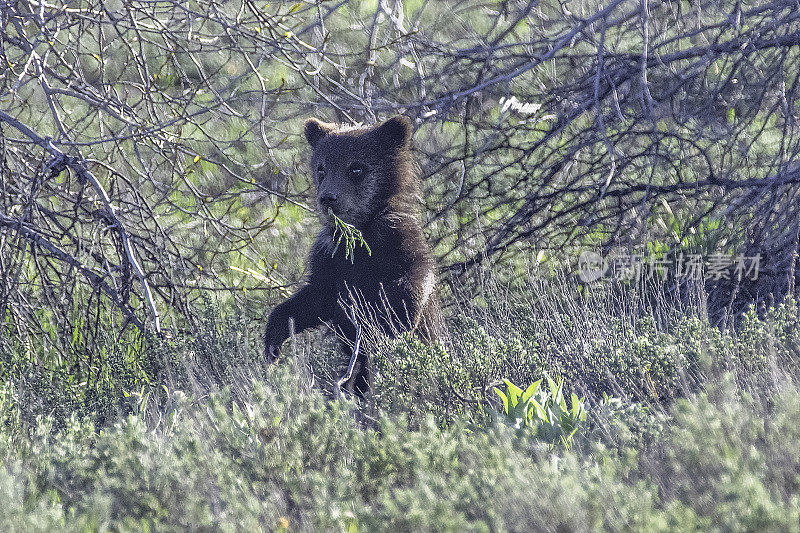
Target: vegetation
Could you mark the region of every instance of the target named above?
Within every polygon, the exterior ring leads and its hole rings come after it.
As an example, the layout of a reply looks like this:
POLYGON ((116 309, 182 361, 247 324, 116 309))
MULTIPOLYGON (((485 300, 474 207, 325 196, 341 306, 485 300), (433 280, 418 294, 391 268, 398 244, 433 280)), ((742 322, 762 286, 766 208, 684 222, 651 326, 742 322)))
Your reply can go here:
MULTIPOLYGON (((800 531, 800 115, 800 17, 796 0, 588 1, 206 1, 42 2, 3 2, 0 11, 0 531, 154 531, 800 531), (318 222, 313 214, 301 121, 310 116, 347 123, 371 123, 397 113, 408 115, 414 126, 414 153, 424 184, 425 229, 437 255, 449 340, 429 347, 410 335, 389 339, 367 332, 363 346, 373 368, 371 390, 362 398, 345 398, 335 386, 350 359, 325 330, 293 338, 283 365, 265 365, 262 338, 265 313, 295 290, 318 222), (596 256, 610 274, 592 283, 581 279, 580 258, 596 256), (736 257, 760 258, 758 275, 736 276, 736 257), (699 257, 699 280, 678 272, 688 257, 699 257)), ((336 240, 354 261, 357 248, 372 252, 359 229, 335 218, 336 240)))
POLYGON ((654 315, 565 294, 517 304, 513 313, 492 316, 471 314, 451 323, 452 347, 428 347, 408 337, 384 342, 375 356, 375 392, 362 401, 334 400, 328 377, 340 371, 347 354, 332 356, 328 340, 318 335, 295 340, 295 355, 282 367, 259 365, 258 331, 248 321, 226 318, 210 302, 198 335, 142 342, 133 348, 117 343, 97 370, 105 378, 77 380, 65 373, 37 374, 38 361, 23 349, 4 343, 4 368, 13 368, 0 395, 0 485, 5 503, 0 517, 5 529, 115 530, 250 529, 273 531, 336 530, 562 530, 795 530, 800 518, 797 478, 800 456, 794 444, 800 436, 800 380, 796 362, 800 341, 796 303, 789 301, 763 314, 749 313, 738 332, 723 332, 685 310, 659 329, 654 315), (541 301, 559 298, 565 311, 546 328, 521 328, 520 317, 533 324, 547 324, 541 301), (568 342, 579 331, 584 355, 568 342))

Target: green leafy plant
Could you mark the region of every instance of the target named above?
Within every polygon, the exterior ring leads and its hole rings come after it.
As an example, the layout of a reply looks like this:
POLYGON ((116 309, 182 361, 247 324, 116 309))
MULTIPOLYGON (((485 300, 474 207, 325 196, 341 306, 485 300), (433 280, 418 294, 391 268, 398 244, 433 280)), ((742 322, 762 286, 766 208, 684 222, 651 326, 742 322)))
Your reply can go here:
POLYGON ((355 255, 354 255, 356 246, 363 246, 366 250, 368 255, 371 255, 371 250, 368 244, 363 237, 361 231, 354 226, 344 221, 340 218, 329 207, 328 214, 332 217, 334 224, 334 235, 336 242, 332 253, 332 257, 339 248, 340 244, 344 241, 345 251, 345 257, 350 259, 353 264, 355 255))
POLYGON ((584 400, 579 398, 572 392, 568 407, 563 391, 563 381, 553 379, 545 373, 549 391, 540 387, 542 379, 536 381, 524 391, 507 379, 504 380, 507 388, 505 393, 495 387, 494 390, 502 401, 504 418, 516 428, 528 427, 532 429, 538 438, 551 442, 559 440, 565 444, 569 444, 574 434, 587 421, 587 413, 584 400))

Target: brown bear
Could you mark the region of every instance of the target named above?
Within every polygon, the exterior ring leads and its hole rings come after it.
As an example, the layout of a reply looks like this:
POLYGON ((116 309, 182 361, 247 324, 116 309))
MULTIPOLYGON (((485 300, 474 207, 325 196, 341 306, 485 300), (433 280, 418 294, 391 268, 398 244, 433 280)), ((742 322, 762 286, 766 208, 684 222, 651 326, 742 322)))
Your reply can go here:
MULTIPOLYGON (((437 289, 434 258, 424 236, 417 212, 420 201, 420 184, 413 166, 410 150, 411 124, 406 117, 396 116, 375 127, 339 127, 312 119, 305 121, 304 134, 313 151, 311 166, 316 192, 316 203, 323 225, 310 252, 306 284, 294 295, 274 308, 268 318, 265 336, 265 352, 270 363, 278 360, 280 347, 290 335, 290 320, 296 333, 328 322, 351 347, 356 340, 357 328, 352 310, 355 304, 362 307, 361 317, 369 316, 371 323, 390 336, 409 330, 426 342, 436 341, 443 332, 437 289), (359 230, 367 246, 357 245, 349 250, 338 243, 337 226, 331 212, 343 221, 359 230)), ((360 354, 351 388, 362 394, 367 388, 368 371, 365 357, 360 354)))

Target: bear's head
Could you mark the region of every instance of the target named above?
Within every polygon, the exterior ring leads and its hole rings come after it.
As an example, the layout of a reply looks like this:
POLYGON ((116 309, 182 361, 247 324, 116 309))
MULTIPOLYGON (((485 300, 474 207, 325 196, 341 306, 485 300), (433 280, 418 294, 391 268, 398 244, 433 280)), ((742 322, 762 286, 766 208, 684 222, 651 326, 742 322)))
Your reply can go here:
POLYGON ((366 226, 376 215, 384 210, 392 197, 403 193, 412 179, 409 148, 411 132, 410 120, 403 116, 396 116, 374 127, 338 127, 312 118, 305 121, 304 134, 313 149, 311 169, 316 190, 317 207, 324 222, 330 224, 329 210, 346 222, 360 228, 366 226))

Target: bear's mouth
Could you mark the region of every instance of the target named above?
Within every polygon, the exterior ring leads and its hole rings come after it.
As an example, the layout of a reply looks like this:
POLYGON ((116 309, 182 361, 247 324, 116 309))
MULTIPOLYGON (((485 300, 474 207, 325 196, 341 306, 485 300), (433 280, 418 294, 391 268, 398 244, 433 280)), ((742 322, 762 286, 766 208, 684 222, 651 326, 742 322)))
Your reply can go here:
POLYGON ((323 207, 321 211, 321 217, 324 223, 334 229, 337 225, 337 220, 343 222, 345 221, 340 216, 336 214, 332 207, 323 207))
POLYGON ((338 214, 329 206, 323 216, 326 223, 336 230, 341 230, 343 229, 347 231, 358 230, 357 223, 349 216, 343 213, 338 214))

